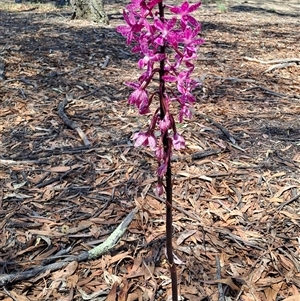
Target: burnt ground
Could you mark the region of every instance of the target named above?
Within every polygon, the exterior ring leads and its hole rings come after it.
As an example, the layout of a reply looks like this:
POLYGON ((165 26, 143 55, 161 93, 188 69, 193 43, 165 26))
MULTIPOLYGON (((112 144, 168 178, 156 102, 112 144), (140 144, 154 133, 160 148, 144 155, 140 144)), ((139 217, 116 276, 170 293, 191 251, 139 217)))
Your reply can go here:
MULTIPOLYGON (((6 285, 0 289, 0 300, 167 300, 170 295, 169 271, 165 255, 165 203, 154 196, 156 163, 150 150, 133 148, 132 134, 147 127, 147 120, 138 116, 135 109, 127 105, 129 90, 123 83, 137 77, 140 71, 136 67, 137 57, 131 54, 123 39, 114 29, 121 21, 122 0, 105 5, 111 20, 109 27, 71 19, 71 8, 56 8, 48 4, 15 4, 2 2, 0 8, 0 150, 0 238, 0 267, 2 275, 16 273, 45 264, 45 260, 60 261, 54 255, 77 255, 102 243, 133 208, 139 208, 135 218, 117 246, 97 259, 80 263, 72 262, 65 268, 6 285), (69 100, 63 112, 83 130, 91 146, 86 146, 76 131, 68 126, 59 116, 58 107, 65 100, 69 100)), ((196 15, 202 23, 202 35, 206 41, 199 51, 195 75, 203 84, 198 90, 193 119, 180 126, 180 131, 187 139, 187 149, 174 155, 174 251, 178 258, 180 295, 186 300, 280 300, 300 300, 300 205, 300 68, 300 15, 299 0, 282 5, 279 1, 238 1, 226 2, 225 8, 206 0, 196 15)))

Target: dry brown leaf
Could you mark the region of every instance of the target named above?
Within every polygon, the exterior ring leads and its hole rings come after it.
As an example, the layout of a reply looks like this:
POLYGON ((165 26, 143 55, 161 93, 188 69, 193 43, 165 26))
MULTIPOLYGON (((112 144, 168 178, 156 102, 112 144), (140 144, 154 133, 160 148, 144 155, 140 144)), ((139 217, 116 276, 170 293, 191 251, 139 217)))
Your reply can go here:
POLYGON ((176 242, 176 243, 178 246, 183 243, 186 239, 193 235, 198 231, 196 230, 190 230, 186 231, 183 231, 185 232, 181 233, 176 242))
POLYGON ((10 291, 10 293, 15 299, 13 300, 24 301, 30 301, 30 299, 26 296, 23 294, 21 295, 14 291, 10 291))
POLYGON ((275 284, 274 284, 270 287, 264 290, 264 292, 266 296, 267 301, 275 301, 277 300, 277 296, 280 291, 283 284, 284 283, 277 283, 275 284))
POLYGON ((232 279, 233 278, 223 278, 223 279, 207 280, 204 282, 210 284, 214 284, 221 283, 229 286, 232 290, 236 290, 238 291, 241 289, 235 285, 232 279))
POLYGON ((65 172, 73 169, 69 166, 56 166, 51 168, 50 167, 49 171, 60 173, 61 172, 65 172))
POLYGON ((260 279, 263 272, 265 271, 266 267, 263 263, 259 268, 255 269, 251 275, 250 278, 251 283, 255 283, 260 279))
POLYGON ((281 198, 277 197, 273 197, 271 198, 267 201, 274 203, 272 202, 277 203, 281 203, 285 201, 281 198))
POLYGON ((274 278, 272 277, 265 277, 267 278, 259 279, 256 283, 258 287, 264 287, 269 286, 274 284, 279 283, 283 281, 283 278, 281 277, 274 278))
POLYGON ((120 283, 116 282, 112 285, 112 287, 107 297, 106 301, 116 301, 117 299, 117 288, 119 284, 120 283))
POLYGON ((266 301, 276 301, 277 295, 278 295, 278 291, 275 290, 271 287, 269 287, 265 289, 264 292, 264 293, 266 297, 266 301))
POLYGON ((64 268, 63 269, 52 273, 51 277, 53 280, 62 279, 66 279, 68 277, 73 275, 76 270, 78 266, 78 262, 76 261, 72 261, 64 268))
POLYGON ((126 279, 123 279, 122 283, 121 292, 120 290, 118 301, 127 301, 127 298, 131 284, 130 286, 129 283, 126 279))
POLYGON ((187 292, 187 294, 198 295, 199 292, 197 288, 195 287, 188 286, 184 285, 182 285, 181 284, 180 289, 181 294, 185 295, 187 292))
POLYGON ((297 186, 292 185, 284 187, 277 192, 274 196, 275 197, 279 197, 285 192, 294 188, 297 188, 297 186))
POLYGON ((127 252, 123 252, 115 255, 113 256, 109 259, 109 263, 111 264, 122 261, 122 260, 126 258, 133 259, 132 256, 129 255, 131 254, 128 250, 127 252))
POLYGON ((281 209, 280 214, 282 214, 286 216, 292 220, 295 219, 293 220, 298 220, 300 219, 300 215, 296 213, 294 214, 287 211, 282 210, 281 209))
POLYGON ((293 263, 287 258, 283 255, 282 254, 278 254, 278 258, 279 257, 282 264, 285 269, 290 272, 291 270, 292 272, 295 268, 293 263))
POLYGON ((283 301, 300 301, 300 294, 295 294, 297 295, 290 296, 282 300, 283 301))

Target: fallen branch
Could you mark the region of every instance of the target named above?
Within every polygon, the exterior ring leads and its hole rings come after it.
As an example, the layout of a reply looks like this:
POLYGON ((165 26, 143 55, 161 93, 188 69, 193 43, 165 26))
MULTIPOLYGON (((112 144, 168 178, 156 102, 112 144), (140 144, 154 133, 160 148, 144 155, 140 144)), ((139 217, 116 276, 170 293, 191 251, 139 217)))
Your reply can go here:
POLYGON ((72 129, 76 130, 78 134, 83 141, 85 146, 90 146, 91 144, 86 136, 77 123, 69 119, 65 113, 64 110, 65 107, 68 102, 68 101, 66 98, 64 101, 60 102, 60 103, 58 107, 58 114, 65 124, 71 128, 72 129))
POLYGON ((98 258, 103 254, 107 252, 111 249, 116 246, 116 245, 122 237, 135 216, 137 209, 135 208, 130 212, 122 222, 104 242, 87 252, 84 252, 76 256, 69 256, 60 262, 55 263, 43 266, 39 266, 30 270, 18 273, 0 276, 0 287, 20 281, 24 280, 29 279, 36 276, 41 273, 48 271, 52 272, 63 268, 73 261, 80 262, 94 259, 98 258))
POLYGON ((300 58, 289 58, 285 59, 271 60, 261 60, 253 58, 248 57, 244 57, 245 60, 250 61, 257 62, 263 64, 278 64, 294 62, 295 63, 300 63, 300 58))

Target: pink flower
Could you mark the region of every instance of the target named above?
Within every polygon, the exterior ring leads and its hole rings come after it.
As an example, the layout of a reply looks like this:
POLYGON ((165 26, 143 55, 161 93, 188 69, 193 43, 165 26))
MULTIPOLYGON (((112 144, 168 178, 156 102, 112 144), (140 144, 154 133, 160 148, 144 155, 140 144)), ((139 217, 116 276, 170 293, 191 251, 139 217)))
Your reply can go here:
POLYGON ((161 46, 163 46, 166 41, 172 45, 175 45, 177 41, 176 34, 173 29, 177 21, 177 19, 178 18, 174 17, 173 18, 164 22, 163 23, 160 19, 156 19, 155 18, 154 23, 155 28, 159 30, 160 34, 154 41, 156 43, 161 46))
POLYGON ((156 186, 155 193, 157 196, 161 196, 162 195, 164 191, 164 187, 160 184, 159 184, 156 186))
POLYGON ((146 132, 138 132, 140 133, 135 133, 133 137, 133 140, 135 140, 135 142, 134 146, 137 147, 141 146, 141 145, 145 146, 149 146, 151 149, 155 151, 156 149, 157 142, 156 138, 153 134, 146 132))
POLYGON ((199 24, 195 18, 191 16, 190 17, 190 13, 196 10, 200 7, 201 3, 202 2, 199 2, 195 4, 189 5, 190 4, 186 1, 182 3, 181 6, 173 7, 170 8, 170 11, 176 14, 180 15, 181 19, 182 26, 185 27, 189 22, 192 26, 196 26, 195 27, 199 24))
POLYGON ((189 119, 192 117, 192 114, 190 110, 187 105, 183 105, 180 110, 179 115, 179 121, 181 124, 185 116, 186 117, 189 119))
POLYGON ((134 91, 131 93, 128 100, 129 104, 134 104, 139 108, 142 103, 144 103, 142 104, 148 103, 148 92, 143 89, 139 87, 134 91))
POLYGON ((156 157, 158 161, 164 161, 166 158, 166 154, 164 150, 160 145, 159 148, 158 146, 155 152, 156 157))
POLYGON ((177 133, 175 133, 172 140, 173 140, 173 146, 175 150, 179 150, 185 148, 185 142, 184 138, 177 133))
POLYGON ((172 122, 169 114, 166 114, 164 118, 164 119, 159 121, 159 127, 162 132, 165 132, 172 128, 172 122))
POLYGON ((157 171, 159 177, 162 177, 166 174, 167 170, 167 165, 168 167, 167 163, 162 163, 164 164, 160 165, 157 171))
POLYGON ((159 3, 162 0, 157 0, 147 1, 147 4, 145 0, 132 0, 130 4, 125 7, 130 11, 141 12, 139 13, 143 16, 147 16, 148 14, 152 15, 152 13, 151 11, 155 5, 159 3))
POLYGON ((132 13, 127 13, 124 11, 123 10, 123 15, 124 19, 128 25, 122 25, 118 26, 116 30, 125 37, 127 38, 127 44, 129 44, 131 43, 134 38, 135 40, 134 33, 136 32, 140 32, 143 27, 143 24, 139 23, 136 19, 135 15, 132 13))
POLYGON ((154 51, 150 50, 147 51, 149 52, 144 52, 145 55, 144 58, 139 60, 138 65, 141 69, 149 64, 153 65, 154 62, 157 62, 162 60, 166 57, 165 56, 164 54, 155 53, 154 51))

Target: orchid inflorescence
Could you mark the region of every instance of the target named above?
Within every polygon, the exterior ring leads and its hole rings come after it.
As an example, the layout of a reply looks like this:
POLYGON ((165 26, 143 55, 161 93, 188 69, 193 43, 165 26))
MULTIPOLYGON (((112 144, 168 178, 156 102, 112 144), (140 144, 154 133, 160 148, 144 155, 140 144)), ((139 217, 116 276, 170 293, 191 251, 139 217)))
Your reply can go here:
POLYGON ((185 117, 190 119, 191 115, 190 105, 196 100, 191 91, 200 84, 190 77, 195 66, 192 61, 196 58, 197 47, 205 42, 198 35, 200 31, 200 23, 191 15, 202 3, 190 4, 186 1, 179 6, 172 6, 165 4, 163 0, 132 0, 123 12, 124 19, 128 25, 117 26, 117 31, 127 38, 127 44, 134 42, 133 53, 138 53, 143 56, 138 62, 138 67, 145 70, 136 82, 127 82, 127 85, 135 90, 129 95, 129 104, 135 105, 138 109, 140 114, 148 114, 154 98, 158 96, 161 104, 154 112, 148 130, 134 134, 135 146, 149 146, 154 152, 159 163, 157 192, 160 196, 163 192, 162 179, 166 172, 171 156, 172 148, 179 150, 185 147, 185 140, 178 132, 171 108, 173 103, 178 103, 179 111, 177 120, 181 123, 185 117), (149 85, 157 73, 159 77, 159 88, 149 91, 149 85), (166 18, 164 12, 165 8, 171 13, 171 17, 166 18), (158 126, 161 135, 155 134, 158 126), (173 88, 177 85, 177 91, 173 88))

